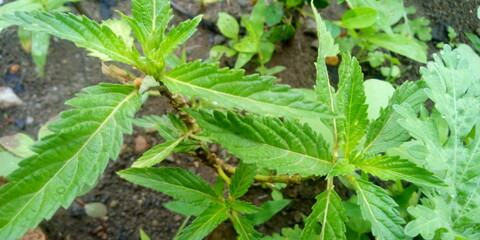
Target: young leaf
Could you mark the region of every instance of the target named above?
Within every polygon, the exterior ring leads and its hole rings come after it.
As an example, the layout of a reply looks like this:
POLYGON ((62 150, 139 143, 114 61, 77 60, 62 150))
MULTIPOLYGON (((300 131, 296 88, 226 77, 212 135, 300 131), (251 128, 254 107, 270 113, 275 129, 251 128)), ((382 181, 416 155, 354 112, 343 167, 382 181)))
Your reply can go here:
POLYGON ((265 77, 257 75, 244 76, 244 71, 240 70, 218 69, 218 64, 208 64, 197 61, 182 65, 168 72, 161 80, 169 88, 171 92, 185 95, 189 97, 198 96, 212 101, 222 107, 243 109, 249 111, 260 114, 267 114, 277 116, 286 116, 294 118, 303 117, 332 117, 323 104, 305 100, 304 94, 300 91, 291 88, 287 85, 272 85, 274 81, 274 77, 265 77))
POLYGON ((345 234, 346 229, 345 224, 347 217, 344 212, 345 211, 343 207, 341 198, 338 195, 333 188, 332 189, 328 189, 316 197, 317 201, 312 208, 312 213, 308 217, 306 221, 304 230, 303 230, 301 238, 307 240, 312 238, 316 234, 314 229, 317 223, 320 222, 322 226, 320 236, 320 240, 346 239, 345 234))
POLYGON ((225 36, 229 38, 237 40, 238 38, 239 29, 239 25, 235 18, 228 14, 228 13, 227 13, 222 12, 218 13, 218 18, 217 25, 221 33, 225 36))
POLYGON ((406 141, 410 137, 407 130, 403 129, 397 121, 402 117, 394 110, 393 105, 407 102, 409 104, 418 112, 420 107, 425 101, 427 97, 423 89, 425 88, 425 82, 421 81, 417 81, 415 82, 406 82, 399 87, 394 93, 389 102, 389 104, 385 109, 381 110, 379 118, 372 123, 370 125, 367 130, 366 139, 363 150, 366 154, 375 154, 386 151, 391 148, 399 146, 406 141))
POLYGON ((132 167, 135 168, 141 168, 150 167, 161 162, 162 161, 172 152, 183 139, 179 138, 180 139, 165 142, 161 144, 159 144, 153 147, 143 154, 138 160, 133 163, 132 167))
POLYGON ((353 8, 344 13, 342 16, 341 26, 345 28, 354 29, 359 29, 368 27, 372 25, 376 22, 377 15, 377 11, 375 9, 368 7, 359 7, 357 8, 353 8))
POLYGON ((251 203, 238 200, 236 200, 231 203, 231 208, 239 212, 246 214, 253 214, 258 212, 263 209, 257 207, 251 203))
POLYGON ((286 199, 282 199, 280 200, 268 201, 262 204, 260 207, 261 210, 252 214, 247 215, 247 218, 252 221, 253 224, 256 225, 261 224, 266 222, 277 213, 279 212, 288 205, 291 201, 292 200, 286 199))
POLYGON ((149 236, 141 229, 140 230, 140 236, 141 240, 151 240, 149 236))
POLYGON ((359 168, 364 171, 371 174, 379 177, 385 180, 403 180, 411 182, 419 185, 437 188, 441 186, 446 186, 441 180, 436 177, 430 172, 422 168, 418 167, 413 163, 409 162, 408 160, 402 159, 398 157, 384 156, 376 156, 363 161, 359 164, 359 168))
POLYGON ((209 184, 199 177, 192 173, 179 168, 173 168, 163 167, 161 168, 132 168, 118 172, 121 177, 129 181, 139 185, 151 188, 164 193, 178 200, 197 205, 206 206, 210 205, 212 203, 217 203, 219 202, 214 191, 209 184))
POLYGON ((225 114, 215 110, 212 115, 203 111, 195 111, 184 109, 196 119, 209 138, 225 147, 229 152, 239 157, 246 163, 254 163, 260 167, 276 170, 280 174, 300 174, 303 176, 315 175, 320 176, 327 174, 333 165, 332 161, 332 157, 329 153, 329 146, 321 136, 317 134, 307 125, 304 125, 285 119, 284 123, 277 119, 265 117, 260 117, 252 115, 244 116, 230 112, 225 114))
POLYGON ((40 77, 44 75, 44 67, 46 62, 48 50, 50 42, 50 35, 46 33, 40 32, 32 32, 31 45, 31 50, 32 57, 36 67, 36 70, 40 77))
POLYGON ((188 20, 183 22, 169 30, 165 37, 164 41, 155 49, 162 53, 159 55, 163 58, 167 57, 168 55, 180 45, 186 42, 196 31, 197 27, 200 22, 202 18, 201 16, 197 16, 191 20, 188 20))
POLYGON ((352 177, 350 181, 357 191, 358 197, 358 203, 361 209, 363 217, 372 223, 372 232, 374 236, 381 240, 398 239, 410 239, 404 234, 402 225, 404 222, 396 208, 398 206, 392 198, 388 196, 387 191, 369 182, 359 179, 355 179, 352 177))
POLYGON ((227 219, 229 215, 228 209, 225 205, 221 204, 213 204, 204 211, 186 228, 184 230, 177 240, 202 240, 206 236, 212 231, 214 230, 216 226, 227 219))
POLYGON ((57 12, 51 13, 36 11, 34 12, 15 12, 15 15, 5 16, 8 21, 29 30, 45 32, 63 39, 69 40, 81 47, 85 48, 91 52, 91 55, 98 57, 103 61, 117 61, 136 66, 136 62, 140 55, 136 49, 127 47, 121 36, 114 33, 109 27, 100 25, 94 21, 89 19, 84 16, 80 17, 72 14, 66 14, 57 12))
POLYGON ((409 38, 405 36, 398 34, 392 34, 378 33, 380 34, 364 35, 360 36, 364 38, 372 43, 384 48, 422 63, 426 63, 427 59, 427 48, 425 44, 415 39, 409 38))
POLYGON ((257 167, 253 164, 246 164, 242 162, 240 162, 240 163, 236 170, 234 175, 232 177, 230 186, 230 195, 234 198, 238 198, 244 195, 248 190, 252 184, 255 176, 257 167))
POLYGON ((187 216, 198 216, 207 208, 179 201, 172 201, 164 204, 163 205, 163 206, 171 211, 187 216))
POLYGON ((345 118, 338 119, 338 123, 339 140, 344 142, 341 145, 347 157, 353 152, 353 150, 358 144, 361 138, 362 138, 369 123, 367 116, 367 110, 368 106, 364 103, 366 98, 363 89, 363 75, 358 61, 347 54, 344 54, 342 58, 342 62, 339 69, 339 77, 340 79, 337 93, 335 99, 338 106, 338 110, 345 118))
POLYGON ((141 97, 133 86, 105 84, 84 89, 85 94, 78 94, 76 98, 70 100, 66 103, 75 108, 61 113, 62 119, 55 122, 50 127, 54 134, 44 138, 31 148, 36 154, 22 161, 19 168, 8 176, 9 183, 0 188, 0 239, 15 239, 22 236, 25 231, 34 227, 44 218, 50 218, 60 206, 67 208, 85 185, 92 185, 105 168, 109 159, 115 159, 120 152, 124 133, 131 133, 132 129, 131 123, 134 115, 142 103, 141 97))
POLYGON ((234 227, 236 231, 239 235, 237 240, 253 240, 258 239, 262 235, 255 230, 252 222, 244 216, 240 215, 236 212, 231 213, 231 217, 234 227))

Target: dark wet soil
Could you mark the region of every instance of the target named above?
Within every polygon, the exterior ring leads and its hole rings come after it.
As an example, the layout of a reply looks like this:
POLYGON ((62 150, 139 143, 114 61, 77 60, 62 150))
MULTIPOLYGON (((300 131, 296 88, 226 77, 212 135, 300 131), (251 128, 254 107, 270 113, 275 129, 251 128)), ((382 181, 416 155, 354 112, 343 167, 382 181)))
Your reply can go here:
MULTIPOLYGON (((138 232, 141 228, 154 239, 171 239, 185 218, 169 211, 162 205, 172 199, 164 194, 145 188, 134 185, 119 178, 115 172, 129 167, 134 160, 141 156, 141 152, 134 152, 134 139, 138 136, 144 136, 151 147, 163 141, 155 134, 136 128, 132 136, 125 136, 125 148, 117 160, 110 163, 95 189, 78 200, 85 202, 99 201, 105 203, 109 210, 108 217, 100 221, 85 216, 75 204, 68 209, 60 209, 52 219, 41 224, 50 239, 86 240, 91 239, 138 239, 138 232), (102 225, 106 227, 106 235, 99 231, 102 225)), ((17 94, 26 104, 21 107, 0 111, 0 136, 23 132, 35 137, 40 126, 63 110, 68 109, 63 103, 74 96, 82 88, 104 82, 113 82, 101 73, 99 60, 86 56, 86 51, 69 42, 53 38, 49 51, 48 60, 43 79, 37 76, 30 56, 21 49, 14 26, 3 31, 0 36, 0 75, 2 79, 10 65, 19 64, 21 69, 18 75, 25 90, 17 94), (26 124, 27 118, 34 119, 32 123, 26 124)), ((429 53, 436 52, 435 41, 448 41, 445 28, 450 25, 459 33, 458 42, 469 43, 464 35, 465 31, 480 34, 480 25, 475 13, 480 1, 450 1, 440 0, 422 1, 406 0, 406 5, 414 5, 417 9, 417 16, 424 16, 431 20, 434 37, 433 43, 429 43, 429 53)), ((310 88, 314 85, 316 50, 310 46, 315 37, 304 35, 302 29, 296 33, 294 41, 279 44, 271 61, 268 66, 283 65, 288 69, 278 75, 281 82, 296 87, 310 88)), ((308 181, 300 185, 290 186, 284 189, 284 196, 292 200, 291 204, 265 224, 257 227, 259 231, 268 234, 279 232, 282 227, 291 227, 297 224, 302 224, 302 215, 308 215, 313 204, 315 195, 324 190, 324 183, 321 179, 316 181, 308 181)), ((194 14, 204 13, 206 19, 214 22, 218 12, 225 11, 236 17, 251 10, 251 4, 246 0, 233 0, 209 5, 204 10, 193 0, 175 2, 185 9, 194 14)), ((215 39, 215 33, 205 28, 201 28, 186 45, 189 59, 205 58, 215 39)), ((168 166, 182 167, 213 181, 215 172, 192 159, 181 155, 175 155, 170 161, 166 161, 161 165, 168 166)), ((161 97, 151 97, 137 116, 156 114, 161 115, 170 109, 167 100, 161 97)), ((254 186, 246 197, 258 205, 269 199, 270 190, 254 186)), ((101 15, 99 6, 107 2, 81 2, 83 9, 97 20, 109 13, 103 8, 101 15)), ((233 239, 235 235, 229 223, 224 223, 211 235, 209 239, 233 239)), ((402 58, 406 64, 413 67, 402 76, 401 82, 405 80, 415 80, 419 78, 418 68, 420 64, 402 58)), ((330 8, 321 12, 325 19, 339 19, 342 10, 330 8)), ((129 14, 130 2, 122 0, 112 7, 129 14)), ((377 76, 374 71, 365 66, 366 76, 377 76)), ((177 15, 174 20, 175 24, 186 19, 184 15, 177 15)), ((345 189, 339 189, 342 197, 347 198, 349 192, 345 189)), ((113 17, 119 16, 114 12, 113 17)), ((253 69, 254 65, 246 68, 253 69)), ((0 84, 4 84, 4 78, 0 84)))

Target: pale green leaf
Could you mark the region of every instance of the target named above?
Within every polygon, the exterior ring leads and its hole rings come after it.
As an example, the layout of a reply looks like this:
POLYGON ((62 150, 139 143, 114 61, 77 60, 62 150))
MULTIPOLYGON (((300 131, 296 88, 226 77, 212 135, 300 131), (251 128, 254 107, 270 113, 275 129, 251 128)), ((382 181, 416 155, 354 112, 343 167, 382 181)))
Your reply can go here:
POLYGON ((225 36, 232 39, 237 39, 238 37, 239 29, 239 25, 235 18, 230 15, 229 14, 224 12, 219 12, 218 15, 217 25, 221 33, 225 36))
POLYGON ((208 64, 197 61, 177 67, 165 74, 161 81, 164 82, 171 92, 185 95, 189 97, 198 96, 204 99, 210 100, 222 107, 242 109, 256 113, 277 116, 287 116, 292 118, 307 117, 331 117, 331 115, 323 104, 306 100, 303 92, 295 89, 291 89, 288 85, 273 85, 275 79, 272 77, 265 77, 258 75, 254 75, 244 76, 244 71, 240 70, 218 69, 218 64, 208 64))
POLYGON ((230 204, 231 208, 239 212, 246 214, 253 214, 258 212, 262 209, 248 202, 240 201, 241 200, 236 200, 230 204))
POLYGON ((203 111, 195 111, 189 110, 186 112, 193 116, 209 138, 225 147, 229 152, 237 156, 246 163, 254 163, 258 166, 274 170, 281 174, 300 174, 304 176, 316 175, 321 176, 329 172, 333 164, 328 144, 307 125, 302 125, 296 122, 285 119, 283 122, 275 118, 261 117, 252 115, 244 116, 230 112, 225 114, 215 110, 212 115, 203 111))
POLYGON ((160 83, 153 77, 149 75, 148 75, 143 78, 143 79, 140 86, 139 91, 142 94, 152 89, 158 88, 160 85, 160 83))
POLYGON ((422 205, 418 205, 409 207, 408 211, 415 219, 407 224, 405 228, 405 232, 409 237, 414 237, 420 234, 425 239, 432 239, 435 237, 436 231, 442 228, 449 229, 450 220, 449 218, 450 212, 448 207, 443 200, 438 198, 430 199, 422 199, 422 205))
POLYGON ((390 99, 395 91, 395 90, 391 83, 385 81, 374 79, 371 79, 364 81, 363 85, 366 98, 365 102, 368 106, 368 120, 376 120, 380 115, 381 109, 385 109, 388 105, 390 99))
POLYGON ((32 32, 31 45, 31 53, 33 60, 35 64, 36 70, 40 77, 44 75, 44 67, 46 63, 49 45, 50 43, 50 35, 46 33, 42 32, 32 32))
POLYGON ((358 205, 360 206, 363 217, 372 224, 372 234, 380 240, 401 239, 410 239, 404 234, 402 225, 406 222, 401 218, 397 208, 398 206, 393 199, 389 196, 387 191, 369 182, 358 179, 350 178, 350 183, 354 186, 358 196, 358 205))
POLYGON ((356 58, 352 58, 349 54, 344 54, 342 58, 342 62, 339 69, 339 79, 338 90, 335 99, 338 107, 338 111, 344 118, 337 119, 338 125, 337 131, 341 142, 342 149, 348 158, 352 153, 355 147, 359 144, 360 140, 364 135, 369 122, 367 118, 367 110, 368 106, 364 103, 366 98, 363 89, 363 74, 356 58))
POLYGON ((246 164, 242 162, 240 162, 239 166, 236 168, 235 173, 231 178, 231 182, 229 187, 230 191, 230 195, 234 198, 238 198, 244 195, 248 190, 252 184, 257 171, 256 172, 257 167, 253 164, 246 164))
POLYGON ((132 167, 137 168, 141 168, 150 167, 161 162, 162 161, 172 152, 183 139, 179 138, 180 139, 165 142, 161 144, 159 144, 153 147, 143 154, 138 160, 133 163, 132 167))
POLYGON ((365 153, 372 154, 376 154, 380 152, 384 152, 391 148, 399 146, 406 141, 410 137, 407 130, 403 129, 397 121, 402 117, 398 113, 394 111, 393 105, 395 104, 408 103, 415 108, 415 111, 419 112, 419 107, 424 103, 427 97, 423 89, 426 84, 422 81, 418 81, 416 82, 406 82, 399 87, 394 93, 389 102, 388 106, 380 111, 380 117, 370 124, 367 130, 366 139, 363 150, 365 153))
POLYGON ((107 20, 102 22, 101 26, 102 25, 106 26, 112 30, 116 35, 121 37, 125 44, 128 49, 132 48, 134 43, 134 39, 131 35, 132 31, 131 28, 125 20, 121 19, 109 19, 107 20))
POLYGON ((2 166, 0 169, 0 176, 3 177, 7 176, 9 174, 15 170, 19 167, 18 164, 22 159, 10 153, 5 151, 1 151, 0 154, 0 165, 2 166))
POLYGON ((212 203, 219 202, 214 191, 209 184, 199 177, 192 173, 179 168, 161 167, 163 168, 132 168, 118 172, 121 177, 129 181, 142 186, 151 188, 164 193, 178 200, 197 205, 206 206, 212 203))
POLYGON ((378 16, 376 24, 384 31, 389 34, 393 33, 391 26, 398 22, 405 14, 405 9, 403 5, 403 1, 393 0, 384 0, 380 1, 374 0, 348 0, 348 2, 353 8, 362 7, 369 7, 377 10, 378 16))
POLYGON ((34 155, 35 153, 30 150, 30 148, 34 143, 35 141, 30 136, 23 133, 17 133, 17 134, 0 137, 0 146, 2 147, 16 156, 22 158, 27 158, 34 155))
POLYGON ((228 209, 225 205, 221 204, 213 204, 200 214, 188 227, 183 230, 181 235, 176 240, 201 240, 211 232, 215 229, 215 227, 224 221, 229 217, 228 209))
POLYGON ((256 225, 261 224, 266 222, 272 217, 279 212, 288 205, 291 201, 292 200, 286 199, 282 199, 280 200, 268 201, 262 204, 260 207, 261 210, 252 214, 247 215, 247 218, 252 221, 254 225, 256 225))
POLYGON ((413 163, 409 162, 408 160, 402 159, 398 157, 384 156, 376 156, 363 161, 359 164, 359 168, 364 171, 373 175, 381 178, 384 180, 402 180, 411 182, 419 185, 431 187, 437 187, 446 186, 441 180, 436 177, 430 172, 422 168, 418 167, 413 163))
POLYGON ((35 227, 44 218, 50 218, 60 206, 67 208, 86 185, 92 185, 105 168, 109 159, 115 159, 119 154, 123 141, 123 134, 132 132, 131 122, 135 113, 142 103, 141 97, 133 86, 102 84, 101 85, 84 89, 85 94, 78 94, 76 98, 70 100, 66 103, 75 108, 61 113, 62 119, 55 122, 49 127, 55 134, 45 137, 31 148, 36 154, 22 161, 19 168, 8 176, 9 183, 0 188, 0 239, 15 239, 22 236, 25 231, 35 227))
POLYGON ((315 226, 319 221, 321 224, 320 240, 346 239, 345 233, 346 231, 345 223, 347 220, 341 199, 333 188, 332 189, 328 189, 315 197, 317 201, 312 207, 312 213, 308 217, 306 221, 304 230, 303 230, 301 238, 306 240, 311 239, 315 234, 315 226))
POLYGON ((255 230, 252 222, 244 216, 238 214, 238 213, 235 212, 231 214, 231 218, 235 229, 238 234, 238 240, 253 240, 258 239, 262 235, 255 230))
POLYGON ((17 12, 13 15, 6 16, 7 20, 12 23, 19 25, 29 30, 36 31, 41 31, 73 42, 77 45, 90 51, 92 55, 98 57, 104 61, 117 61, 136 66, 136 62, 140 55, 135 48, 130 48, 126 45, 121 36, 119 36, 106 26, 102 26, 94 21, 89 19, 84 16, 80 17, 72 14, 67 14, 56 12, 51 14, 45 12, 36 11, 32 12, 17 12))
POLYGON ((359 7, 357 8, 353 8, 344 13, 342 16, 341 26, 345 28, 354 29, 359 29, 368 27, 374 24, 375 24, 377 16, 377 12, 375 9, 368 7, 359 7))
POLYGON ((149 236, 141 229, 140 230, 140 236, 141 240, 151 240, 149 236))
POLYGON ((377 34, 373 34, 369 35, 365 34, 360 36, 372 43, 384 48, 422 63, 426 63, 427 59, 427 48, 424 43, 414 39, 398 34, 390 34, 381 33, 377 34))

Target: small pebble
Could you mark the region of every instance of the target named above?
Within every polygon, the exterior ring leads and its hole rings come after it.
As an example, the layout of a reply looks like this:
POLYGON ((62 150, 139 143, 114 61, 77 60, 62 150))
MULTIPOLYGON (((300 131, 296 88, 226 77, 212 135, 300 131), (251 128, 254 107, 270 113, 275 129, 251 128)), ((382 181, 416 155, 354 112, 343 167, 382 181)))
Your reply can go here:
POLYGON ((24 104, 22 100, 16 95, 12 89, 13 88, 5 87, 0 87, 0 109, 4 109, 12 107, 16 107, 20 106, 24 104))
POLYGON ((30 116, 27 116, 25 121, 26 123, 26 125, 30 125, 34 122, 34 118, 30 116))
POLYGON ((137 153, 142 153, 146 151, 149 147, 149 145, 146 138, 144 136, 140 135, 136 137, 134 141, 135 142, 134 151, 137 153))

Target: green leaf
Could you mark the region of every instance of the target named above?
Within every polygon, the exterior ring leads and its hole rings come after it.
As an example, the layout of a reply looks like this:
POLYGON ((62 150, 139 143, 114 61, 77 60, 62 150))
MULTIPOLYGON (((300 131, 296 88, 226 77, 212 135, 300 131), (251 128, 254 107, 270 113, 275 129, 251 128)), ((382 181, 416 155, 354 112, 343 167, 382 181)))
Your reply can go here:
POLYGON ((343 150, 348 157, 352 154, 354 149, 359 143, 364 134, 369 122, 367 118, 367 110, 368 106, 365 103, 365 97, 363 89, 363 74, 360 66, 357 60, 348 54, 344 54, 342 58, 342 62, 339 69, 339 77, 340 79, 337 93, 335 99, 338 106, 338 112, 345 117, 338 119, 338 131, 343 150))
POLYGON ((236 200, 231 203, 231 208, 239 212, 246 214, 251 214, 259 212, 259 211, 263 209, 257 207, 251 203, 238 200, 236 200))
POLYGON ((185 216, 197 216, 201 214, 206 208, 184 202, 178 201, 172 201, 164 204, 163 205, 163 206, 171 211, 181 214, 185 216))
POLYGON ((171 53, 180 45, 186 42, 196 31, 197 27, 203 17, 198 16, 190 20, 185 21, 174 27, 170 29, 166 35, 165 40, 155 49, 160 52, 159 57, 160 55, 162 59, 166 57, 171 53))
POLYGON ((363 85, 366 99, 365 102, 368 106, 368 112, 367 110, 369 120, 376 120, 380 115, 381 109, 385 109, 388 105, 390 99, 395 91, 394 87, 389 83, 385 81, 374 79, 370 79, 363 82, 363 85))
POLYGON ((141 229, 140 230, 140 236, 141 240, 151 240, 149 236, 141 229))
POLYGON ((246 163, 255 163, 257 166, 275 170, 280 174, 300 174, 304 176, 316 175, 321 176, 329 172, 333 165, 331 156, 328 145, 322 137, 314 132, 308 125, 304 125, 285 119, 283 122, 275 118, 261 117, 252 115, 244 116, 230 112, 225 114, 215 110, 212 115, 204 111, 195 111, 184 109, 196 119, 209 138, 225 147, 229 152, 237 156, 246 163))
POLYGON ((15 12, 15 15, 6 16, 6 19, 10 22, 23 27, 28 30, 37 31, 41 31, 73 42, 77 45, 90 51, 92 55, 97 57, 104 61, 117 61, 136 66, 136 62, 140 55, 135 48, 128 48, 122 38, 106 26, 102 26, 94 21, 89 19, 84 16, 80 17, 72 14, 67 14, 56 12, 51 14, 45 12, 36 11, 32 12, 15 12))
POLYGON ((333 188, 332 189, 328 189, 316 197, 317 201, 312 208, 312 213, 308 217, 305 223, 305 227, 302 233, 302 239, 312 239, 313 235, 315 235, 315 229, 317 222, 320 222, 322 227, 320 235, 320 239, 324 240, 337 239, 346 239, 345 234, 346 230, 345 223, 347 220, 341 199, 333 188))
POLYGON ((131 29, 131 28, 125 20, 121 19, 109 19, 107 20, 102 22, 101 26, 106 26, 111 29, 114 33, 122 38, 127 48, 132 48, 134 44, 134 39, 131 35, 132 30, 131 29))
POLYGON ((283 8, 277 4, 276 3, 272 3, 267 6, 265 16, 266 23, 270 26, 271 26, 275 25, 281 22, 283 15, 283 8))
POLYGON ((257 75, 244 76, 244 71, 240 70, 218 69, 218 64, 209 64, 196 61, 178 67, 170 71, 161 79, 172 93, 182 94, 191 97, 198 96, 212 101, 222 107, 243 109, 249 111, 260 114, 267 114, 277 116, 286 116, 294 118, 303 117, 330 117, 332 116, 321 103, 306 100, 303 92, 291 88, 287 85, 273 85, 275 79, 272 77, 265 77, 257 75))
POLYGON ((349 0, 348 2, 350 6, 354 8, 363 7, 368 7, 372 8, 376 10, 378 14, 377 22, 376 24, 384 31, 388 34, 392 34, 393 32, 391 26, 398 22, 405 14, 405 9, 403 5, 403 1, 391 0, 384 0, 380 1, 372 0, 349 0))
POLYGON ((221 33, 225 36, 232 39, 238 39, 239 29, 239 25, 235 18, 230 15, 229 14, 224 12, 219 12, 218 15, 217 25, 221 33))
POLYGON ((0 146, 2 147, 16 156, 22 158, 27 158, 34 155, 36 154, 30 150, 30 148, 34 143, 35 141, 29 135, 22 133, 17 133, 17 134, 0 137, 0 146))
POLYGON ((221 204, 213 204, 200 214, 188 227, 183 230, 181 235, 179 236, 177 240, 201 240, 210 233, 210 232, 214 230, 216 226, 227 219, 229 215, 228 209, 225 205, 221 204))
POLYGON ((418 167, 413 163, 398 157, 384 156, 376 156, 363 161, 359 166, 360 169, 375 176, 377 176, 385 180, 402 180, 411 182, 420 185, 424 186, 437 188, 442 186, 446 186, 441 180, 436 177, 430 172, 422 168, 418 167))
POLYGON ((44 75, 44 67, 46 62, 50 40, 50 35, 46 33, 40 32, 32 32, 31 45, 31 51, 32 57, 36 67, 36 70, 40 77, 44 75))
POLYGON ((231 183, 229 187, 231 197, 235 198, 235 199, 240 197, 244 195, 248 190, 252 184, 257 171, 256 172, 257 167, 253 164, 246 164, 242 162, 240 162, 239 166, 236 168, 235 173, 232 177, 231 179, 231 183))
POLYGON ((237 59, 234 66, 234 69, 239 69, 244 66, 244 65, 250 61, 255 54, 256 53, 251 53, 239 52, 237 59))
POLYGON ((133 163, 132 167, 135 168, 141 168, 150 167, 161 162, 162 161, 172 152, 183 139, 179 138, 180 139, 165 142, 161 144, 159 144, 153 147, 143 154, 138 160, 133 163))
POLYGON ((480 38, 477 36, 471 33, 465 33, 465 34, 477 51, 480 51, 480 38))
POLYGON ((255 230, 252 222, 244 216, 238 214, 238 213, 235 212, 231 214, 231 218, 235 229, 238 234, 239 235, 237 239, 240 240, 251 240, 258 239, 262 235, 255 230))
POLYGON ((351 29, 355 29, 366 28, 374 24, 375 24, 377 16, 377 12, 375 9, 368 7, 357 7, 359 8, 354 8, 349 10, 342 15, 342 17, 341 26, 345 28, 351 29))
POLYGON ((2 166, 0 169, 0 176, 4 177, 8 175, 19 167, 18 164, 22 159, 8 152, 2 151, 0 151, 0 165, 2 166))
POLYGON ((374 236, 381 240, 398 239, 410 239, 404 234, 402 225, 405 221, 401 218, 397 208, 398 206, 392 198, 388 196, 388 192, 380 187, 376 186, 369 182, 358 179, 350 178, 350 183, 354 186, 358 196, 358 204, 361 209, 363 217, 372 224, 372 232, 374 236))
POLYGON ((75 108, 61 113, 62 119, 55 122, 50 127, 54 134, 44 138, 31 148, 36 154, 22 161, 19 168, 8 176, 9 183, 0 188, 0 239, 15 239, 22 236, 25 231, 38 225, 43 218, 50 218, 60 206, 67 208, 85 185, 92 185, 105 168, 109 159, 115 159, 118 155, 122 146, 124 133, 131 133, 132 129, 131 124, 134 114, 139 108, 142 102, 141 97, 133 86, 105 84, 84 89, 85 94, 78 94, 76 98, 70 100, 66 103, 75 108))
POLYGON ((407 103, 414 107, 415 111, 418 112, 420 107, 425 101, 427 97, 423 89, 425 86, 425 82, 421 81, 415 82, 406 82, 399 87, 394 93, 389 102, 388 106, 380 111, 380 117, 378 118, 367 128, 366 139, 363 150, 366 154, 375 154, 386 151, 391 148, 399 146, 410 138, 408 131, 402 128, 398 122, 401 117, 401 115, 396 112, 392 106, 396 104, 407 103))
POLYGON ((129 181, 139 185, 151 188, 164 193, 178 200, 197 205, 204 206, 219 202, 214 191, 209 184, 199 177, 192 173, 182 169, 178 168, 160 167, 162 168, 132 168, 118 172, 121 177, 129 181))
POLYGON ((409 237, 414 237, 420 234, 425 239, 432 239, 436 236, 436 231, 442 228, 450 230, 448 226, 450 222, 449 218, 450 214, 449 208, 442 199, 436 197, 430 200, 428 199, 422 199, 422 205, 418 205, 409 207, 408 211, 415 219, 407 224, 405 228, 405 232, 409 237))
POLYGON ((259 207, 263 210, 252 214, 247 215, 247 218, 252 221, 253 224, 256 225, 264 223, 267 221, 277 213, 279 212, 288 205, 291 201, 292 200, 286 199, 280 199, 282 200, 268 201, 264 203, 259 207))
POLYGON ((369 35, 365 34, 361 35, 361 37, 372 43, 389 50, 422 63, 426 63, 427 59, 427 49, 425 44, 419 41, 412 38, 409 38, 399 34, 375 34, 369 35))

